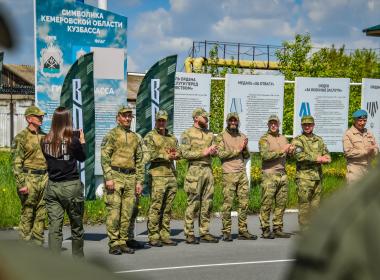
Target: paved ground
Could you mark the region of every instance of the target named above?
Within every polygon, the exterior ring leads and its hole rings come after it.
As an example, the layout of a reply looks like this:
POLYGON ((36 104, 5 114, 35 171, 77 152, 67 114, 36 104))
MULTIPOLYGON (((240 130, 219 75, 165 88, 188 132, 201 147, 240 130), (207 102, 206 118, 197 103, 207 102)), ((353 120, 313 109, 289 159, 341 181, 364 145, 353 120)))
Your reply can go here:
MULTIPOLYGON (((112 256, 108 254, 107 238, 104 225, 94 226, 86 226, 85 245, 85 252, 86 258, 106 265, 113 272, 117 273, 121 278, 154 279, 179 279, 183 280, 192 279, 251 279, 271 280, 282 279, 292 261, 292 248, 297 237, 293 236, 289 239, 283 239, 265 240, 261 238, 255 241, 245 241, 236 239, 232 242, 225 242, 221 241, 217 244, 188 245, 184 242, 183 227, 183 221, 172 221, 172 235, 180 244, 175 247, 149 248, 136 251, 133 255, 112 256)), ((285 231, 292 232, 298 229, 297 220, 297 214, 289 213, 285 215, 285 231)), ((259 236, 259 222, 257 216, 249 216, 249 231, 259 236)), ((137 240, 146 242, 146 223, 138 223, 136 228, 137 240)), ((70 230, 65 226, 64 231, 64 247, 68 249, 62 253, 69 256, 71 252, 70 230)), ((211 226, 211 233, 220 235, 221 222, 220 218, 213 218, 211 226)), ((0 231, 0 240, 9 239, 17 239, 17 231, 0 231)), ((234 237, 236 237, 237 219, 233 218, 234 237)))

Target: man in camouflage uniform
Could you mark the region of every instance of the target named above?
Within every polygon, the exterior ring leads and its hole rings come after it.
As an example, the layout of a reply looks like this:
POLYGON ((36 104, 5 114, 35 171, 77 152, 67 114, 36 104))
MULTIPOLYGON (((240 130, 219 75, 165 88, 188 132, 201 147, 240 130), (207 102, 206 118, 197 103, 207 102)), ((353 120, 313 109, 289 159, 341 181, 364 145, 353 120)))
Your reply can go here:
POLYGON ((218 153, 217 154, 222 161, 223 177, 223 190, 224 200, 222 210, 222 219, 223 227, 222 231, 223 235, 223 241, 232 242, 231 229, 231 212, 235 193, 238 198, 238 222, 239 232, 238 239, 247 240, 253 240, 257 239, 257 236, 250 234, 247 228, 247 216, 249 197, 249 190, 248 179, 245 170, 244 160, 250 158, 250 154, 247 146, 248 142, 247 136, 239 131, 239 118, 238 114, 233 112, 227 115, 227 126, 225 130, 217 136, 216 140, 218 153))
POLYGON ((45 113, 36 106, 30 106, 25 110, 25 115, 28 126, 18 134, 16 136, 12 145, 13 159, 13 168, 18 194, 22 204, 21 217, 19 226, 21 239, 28 241, 31 240, 37 244, 42 245, 44 241, 44 226, 46 211, 43 197, 48 178, 47 175, 47 165, 41 149, 41 143, 45 135, 40 128, 45 113))
POLYGON ((127 247, 128 233, 132 219, 133 209, 135 205, 136 195, 141 195, 143 178, 143 161, 142 141, 141 136, 130 130, 131 123, 133 118, 133 111, 131 107, 123 107, 119 109, 117 117, 118 126, 109 131, 103 140, 101 147, 101 161, 105 183, 105 201, 107 210, 106 226, 109 239, 109 254, 119 255, 123 253, 134 253, 134 249, 127 247))
POLYGON ((178 142, 174 135, 170 134, 166 128, 168 117, 168 113, 162 109, 156 113, 156 123, 155 128, 144 137, 144 142, 146 150, 145 161, 150 163, 150 170, 149 172, 152 177, 151 204, 149 209, 148 222, 148 232, 149 244, 152 246, 160 247, 163 245, 174 246, 178 243, 170 239, 170 220, 172 206, 177 190, 177 183, 175 173, 174 160, 179 159, 178 142))
POLYGON ((194 218, 199 212, 199 224, 200 242, 206 242, 217 243, 218 239, 209 233, 210 218, 212 207, 212 202, 214 190, 214 180, 211 165, 211 157, 217 153, 217 148, 214 143, 214 137, 212 132, 208 130, 208 113, 202 108, 196 108, 192 114, 194 126, 184 131, 181 137, 181 144, 180 149, 182 158, 187 159, 189 163, 189 167, 184 184, 184 189, 187 194, 187 206, 185 214, 185 224, 184 231, 187 244, 198 244, 198 240, 194 237, 194 218))
POLYGON ((354 122, 351 128, 346 131, 343 138, 343 144, 344 154, 346 158, 347 162, 347 170, 346 177, 348 184, 352 184, 364 176, 368 171, 369 166, 372 159, 378 154, 379 150, 378 146, 376 142, 375 138, 372 133, 365 128, 367 120, 368 115, 365 110, 357 110, 353 115, 354 122))
POLYGON ((286 156, 292 152, 292 147, 284 136, 279 133, 280 119, 275 115, 271 115, 268 120, 268 131, 259 139, 259 149, 262 160, 262 192, 260 214, 260 220, 262 232, 262 238, 268 239, 272 239, 276 237, 283 238, 289 238, 290 234, 283 232, 283 217, 287 201, 288 191, 288 182, 285 168, 286 156), (273 204, 274 205, 273 218, 273 233, 270 229, 270 216, 273 204))
POLYGON ((296 161, 296 182, 298 190, 299 214, 298 219, 300 227, 302 230, 306 228, 309 222, 309 218, 310 212, 319 206, 322 188, 322 165, 331 162, 331 158, 323 139, 313 133, 314 127, 314 119, 311 115, 301 117, 301 122, 303 133, 293 139, 292 143, 295 148, 294 154, 296 161))

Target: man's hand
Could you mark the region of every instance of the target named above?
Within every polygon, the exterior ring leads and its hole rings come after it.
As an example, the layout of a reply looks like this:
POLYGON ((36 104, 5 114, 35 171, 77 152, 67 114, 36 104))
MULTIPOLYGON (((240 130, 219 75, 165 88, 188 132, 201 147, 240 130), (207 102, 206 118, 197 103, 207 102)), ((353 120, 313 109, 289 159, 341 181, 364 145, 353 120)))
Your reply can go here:
POLYGON ((26 186, 25 186, 21 188, 20 187, 18 191, 19 193, 24 195, 29 193, 28 187, 26 186))
POLYGON ((105 182, 106 189, 109 191, 114 191, 115 188, 113 180, 109 180, 105 182))
POLYGON ((248 144, 248 138, 244 138, 243 142, 240 147, 240 151, 242 152, 245 148, 246 150, 246 148, 248 144))
POLYGON ((317 158, 317 162, 322 164, 329 163, 331 162, 331 158, 327 155, 323 155, 325 156, 318 156, 317 158))
POLYGON ((373 144, 373 145, 369 147, 367 151, 368 155, 375 155, 377 151, 377 146, 373 144))
POLYGON ((293 154, 295 150, 295 145, 291 144, 290 145, 287 153, 289 154, 293 154))
POLYGON ((286 144, 282 150, 282 153, 289 153, 289 152, 291 145, 290 144, 286 144))
POLYGON ((141 183, 137 183, 135 187, 135 191, 137 195, 141 195, 143 188, 142 184, 141 183))
POLYGON ((206 156, 211 155, 215 155, 217 152, 217 146, 215 145, 211 145, 213 146, 208 147, 203 150, 203 155, 206 156))

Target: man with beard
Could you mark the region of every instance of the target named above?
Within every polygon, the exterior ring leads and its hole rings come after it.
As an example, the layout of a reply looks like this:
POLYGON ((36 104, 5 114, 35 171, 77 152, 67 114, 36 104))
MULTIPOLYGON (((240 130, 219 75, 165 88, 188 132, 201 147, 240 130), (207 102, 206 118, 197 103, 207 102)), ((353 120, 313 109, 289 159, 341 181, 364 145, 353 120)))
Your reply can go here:
POLYGON ((344 154, 346 158, 347 162, 347 171, 346 175, 347 183, 351 184, 355 182, 361 178, 367 173, 370 165, 371 160, 378 154, 379 150, 378 146, 376 142, 375 138, 372 133, 365 128, 367 121, 368 113, 364 110, 358 110, 353 113, 354 122, 351 128, 346 131, 343 138, 343 144, 344 154))
POLYGON ((218 151, 217 153, 222 162, 223 176, 223 190, 224 200, 222 209, 223 241, 230 242, 233 240, 231 234, 231 213, 234 197, 237 196, 238 200, 238 222, 239 232, 238 239, 245 240, 256 240, 258 236, 249 234, 247 224, 247 216, 249 197, 249 190, 248 179, 246 174, 244 160, 250 158, 250 154, 248 148, 248 137, 239 131, 239 117, 237 113, 232 112, 227 115, 227 126, 225 130, 217 136, 216 140, 218 151))
POLYGON ((148 232, 149 244, 156 247, 167 246, 174 246, 178 243, 170 239, 170 219, 173 202, 177 191, 177 183, 175 175, 175 171, 174 160, 179 159, 178 142, 174 135, 170 134, 167 129, 168 114, 165 110, 161 110, 156 113, 155 120, 155 128, 144 137, 144 143, 146 148, 145 163, 150 162, 150 168, 149 172, 152 177, 151 204, 149 209, 148 220, 148 232))
POLYGON ((281 238, 289 238, 290 234, 283 232, 283 217, 287 201, 288 191, 288 182, 285 169, 286 157, 288 155, 292 152, 292 145, 290 145, 285 137, 279 133, 280 119, 275 115, 271 115, 268 120, 268 131, 259 139, 259 149, 262 160, 262 190, 260 214, 260 220, 262 232, 262 238, 268 239, 272 239, 276 237, 281 238), (270 229, 270 216, 273 205, 273 233, 270 229))
POLYGON ((182 158, 187 159, 189 163, 189 167, 184 184, 184 189, 187 194, 187 208, 185 214, 185 222, 184 231, 186 238, 186 243, 191 244, 197 244, 199 243, 194 234, 194 218, 199 212, 199 230, 201 242, 215 243, 219 242, 218 238, 209 233, 210 218, 212 207, 212 202, 214 190, 214 180, 211 167, 212 159, 211 157, 217 153, 217 148, 214 142, 214 136, 212 132, 208 130, 208 113, 202 108, 196 108, 192 114, 194 126, 184 131, 181 137, 181 145, 180 147, 182 158))
POLYGON ((103 170, 105 185, 105 200, 107 211, 106 225, 109 239, 109 253, 115 255, 120 255, 123 253, 134 253, 133 249, 127 246, 129 231, 133 222, 133 210, 135 206, 136 196, 140 195, 142 191, 142 185, 144 173, 143 162, 142 140, 140 135, 130 130, 133 117, 133 108, 123 106, 118 110, 117 120, 118 126, 109 131, 103 140, 101 147, 101 162, 103 170))

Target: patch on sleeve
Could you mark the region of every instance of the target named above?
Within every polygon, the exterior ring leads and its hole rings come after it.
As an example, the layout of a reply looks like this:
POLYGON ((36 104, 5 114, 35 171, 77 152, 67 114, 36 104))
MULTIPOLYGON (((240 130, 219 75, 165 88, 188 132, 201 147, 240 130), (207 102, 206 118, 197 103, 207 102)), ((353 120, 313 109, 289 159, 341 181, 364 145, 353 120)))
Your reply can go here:
POLYGON ((303 152, 303 148, 298 146, 297 146, 295 150, 295 153, 299 153, 303 152))
POLYGON ((188 138, 182 138, 181 140, 181 144, 186 145, 190 144, 189 143, 189 142, 188 138))

